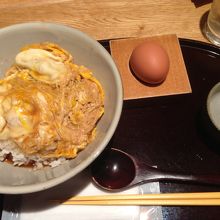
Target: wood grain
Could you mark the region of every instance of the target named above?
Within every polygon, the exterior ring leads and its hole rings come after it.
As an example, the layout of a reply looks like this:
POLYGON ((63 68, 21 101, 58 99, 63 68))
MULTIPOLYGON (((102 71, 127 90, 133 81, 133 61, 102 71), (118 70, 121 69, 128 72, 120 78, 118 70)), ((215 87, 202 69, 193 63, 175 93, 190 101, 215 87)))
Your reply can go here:
POLYGON ((130 37, 151 36, 165 34, 175 34, 179 37, 206 41, 202 34, 200 27, 201 19, 205 13, 210 9, 210 3, 196 8, 194 4, 189 0, 185 0, 181 1, 177 0, 138 0, 134 1, 130 0, 59 0, 2 0, 0 2, 0 27, 2 27, 17 23, 37 21, 57 22, 77 28, 87 33, 97 39, 104 39, 130 37))

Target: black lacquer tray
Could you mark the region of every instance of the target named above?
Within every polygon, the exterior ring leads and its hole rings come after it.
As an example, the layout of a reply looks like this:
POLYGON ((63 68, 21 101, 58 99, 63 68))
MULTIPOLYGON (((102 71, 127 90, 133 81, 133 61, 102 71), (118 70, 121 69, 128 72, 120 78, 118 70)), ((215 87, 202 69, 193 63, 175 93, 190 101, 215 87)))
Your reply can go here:
MULTIPOLYGON (((191 86, 192 93, 134 100, 124 101, 124 105, 120 121, 116 131, 108 147, 112 147, 120 149, 134 156, 142 161, 150 159, 153 165, 169 171, 175 171, 190 173, 220 173, 220 144, 213 140, 209 133, 209 125, 205 109, 206 101, 208 93, 215 84, 220 81, 220 48, 208 44, 186 39, 180 39, 180 43, 191 86)), ((163 215, 165 219, 220 219, 220 208, 216 207, 163 207, 163 215)), ((191 192, 220 191, 220 187, 210 186, 202 186, 194 184, 172 183, 160 183, 161 192, 191 192)), ((102 45, 109 51, 109 45, 108 41, 101 41, 102 45)))
MULTIPOLYGON (((134 100, 125 101, 120 121, 114 135, 107 148, 114 147, 122 150, 130 154, 141 161, 151 161, 151 164, 163 169, 170 171, 192 173, 220 173, 220 143, 216 143, 211 137, 209 133, 209 126, 205 111, 206 99, 209 91, 216 83, 220 81, 220 48, 208 44, 186 39, 179 39, 192 90, 192 93, 134 100)), ((220 207, 162 207, 163 218, 167 220, 197 220, 195 219, 204 220, 220 220, 220 207)), ((160 182, 160 189, 162 193, 171 192, 191 192, 220 191, 220 186, 203 186, 195 184, 175 183, 160 182)), ((109 52, 109 41, 99 41, 109 52)), ((3 196, 0 196, 0 207, 2 211, 3 196)))

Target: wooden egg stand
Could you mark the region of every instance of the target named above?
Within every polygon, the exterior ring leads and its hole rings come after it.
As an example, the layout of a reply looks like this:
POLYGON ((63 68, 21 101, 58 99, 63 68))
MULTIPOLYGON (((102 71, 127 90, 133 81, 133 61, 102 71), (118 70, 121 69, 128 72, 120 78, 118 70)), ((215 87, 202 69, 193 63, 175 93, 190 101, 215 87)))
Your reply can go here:
POLYGON ((110 41, 110 47, 112 56, 118 68, 121 75, 124 91, 124 98, 125 100, 149 97, 169 95, 188 93, 192 92, 188 76, 184 62, 181 50, 178 39, 176 35, 162 35, 164 36, 159 36, 140 38, 130 38, 110 41), (170 62, 170 66, 169 71, 167 77, 163 83, 156 85, 148 85, 144 84, 137 79, 132 73, 129 67, 129 62, 130 56, 134 48, 141 43, 147 41, 158 43, 165 49, 168 54, 170 62))

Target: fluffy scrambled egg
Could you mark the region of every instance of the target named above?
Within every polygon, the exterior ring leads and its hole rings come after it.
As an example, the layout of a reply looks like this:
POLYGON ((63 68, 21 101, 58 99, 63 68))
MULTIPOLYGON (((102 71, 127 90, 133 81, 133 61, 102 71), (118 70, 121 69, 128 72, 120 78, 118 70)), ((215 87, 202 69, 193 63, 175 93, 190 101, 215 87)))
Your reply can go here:
POLYGON ((73 63, 71 55, 66 51, 57 45, 50 43, 42 43, 25 46, 15 58, 15 63, 7 72, 5 78, 0 81, 0 140, 13 140, 25 155, 39 155, 43 158, 57 158, 61 157, 70 158, 74 158, 80 150, 84 149, 95 137, 96 129, 96 124, 104 112, 104 93, 101 85, 98 80, 94 77, 91 71, 83 66, 79 66, 73 63))

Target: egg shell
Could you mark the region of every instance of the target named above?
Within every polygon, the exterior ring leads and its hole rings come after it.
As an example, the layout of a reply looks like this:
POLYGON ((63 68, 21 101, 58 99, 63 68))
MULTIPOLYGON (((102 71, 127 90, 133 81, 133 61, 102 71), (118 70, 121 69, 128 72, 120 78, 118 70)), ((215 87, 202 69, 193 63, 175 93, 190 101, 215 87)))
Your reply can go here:
POLYGON ((168 55, 164 48, 158 44, 153 42, 144 42, 137 46, 133 51, 130 57, 130 66, 133 72, 136 76, 138 78, 142 81, 152 84, 156 84, 160 83, 164 81, 168 73, 170 64, 168 55))

